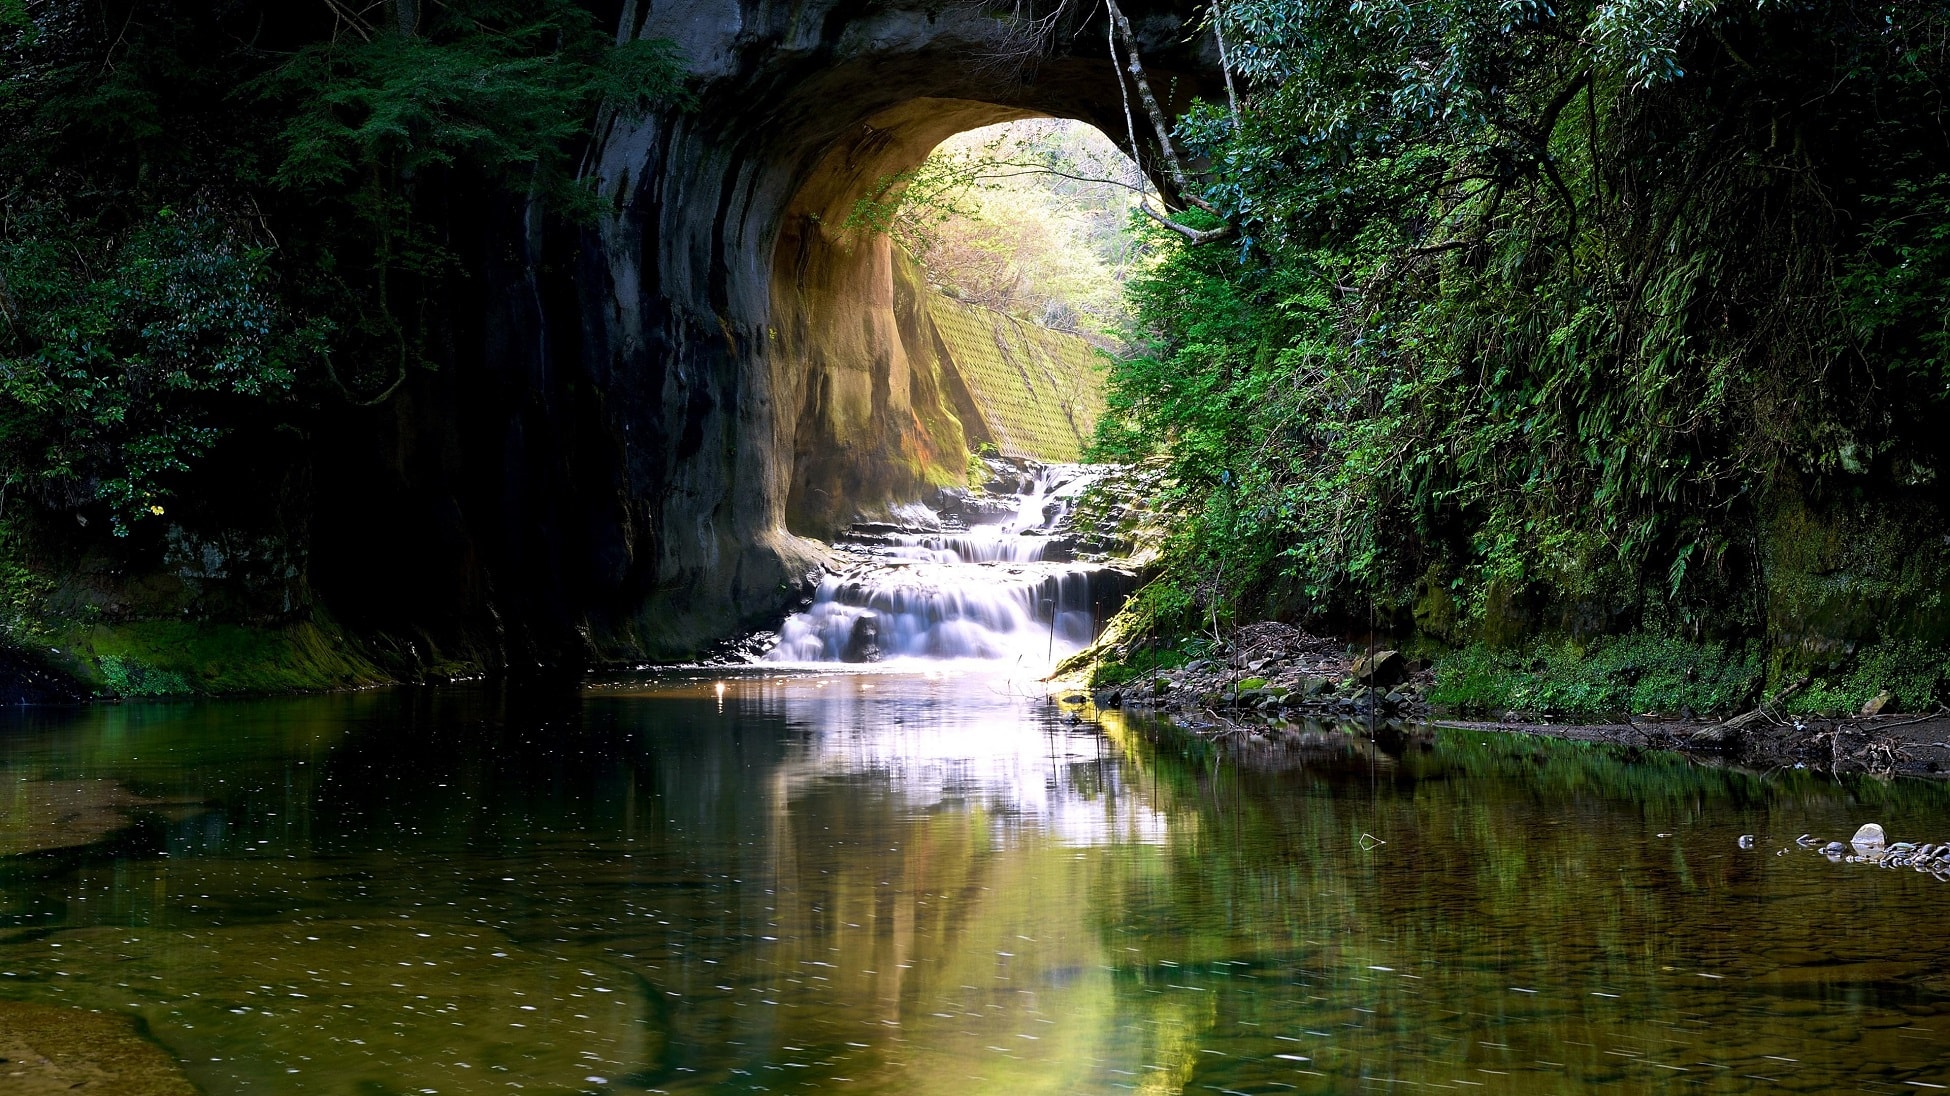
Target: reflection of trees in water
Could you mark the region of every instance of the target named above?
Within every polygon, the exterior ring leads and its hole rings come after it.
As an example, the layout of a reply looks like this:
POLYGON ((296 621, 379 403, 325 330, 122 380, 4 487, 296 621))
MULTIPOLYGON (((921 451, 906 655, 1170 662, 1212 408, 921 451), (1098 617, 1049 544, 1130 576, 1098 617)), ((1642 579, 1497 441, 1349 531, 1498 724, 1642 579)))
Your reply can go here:
POLYGON ((1770 1075, 1759 1054, 1799 1058, 1800 1078, 1844 1082, 1916 1056, 1907 1028, 1950 994, 1946 946, 1929 933, 1902 932, 1940 883, 1772 851, 1807 829, 1841 834, 1872 818, 1900 836, 1947 830, 1944 787, 1707 769, 1668 755, 1459 730, 1385 735, 1377 754, 1362 740, 1324 733, 1310 748, 1221 748, 1105 717, 1105 746, 1004 699, 954 692, 873 702, 893 685, 812 700, 739 683, 722 714, 707 687, 526 712, 501 704, 393 695, 229 705, 218 735, 180 709, 91 713, 72 742, 23 734, 13 761, 172 795, 204 788, 235 838, 170 829, 172 856, 83 864, 70 873, 12 879, 23 926, 8 961, 14 993, 119 1010, 136 1000, 164 1042, 281 1077, 283 1055, 338 1053, 359 1023, 412 1034, 379 1060, 433 1069, 422 1044, 519 1055, 538 1080, 598 1051, 640 1087, 728 1091, 751 1075, 904 1093, 1237 1090, 1352 1091, 1363 1075, 1441 1083, 1491 1068, 1504 1091, 1553 1092, 1598 1081, 1649 1089, 1653 1059, 1683 1066, 1707 1059, 1770 1075), (67 902, 52 942, 39 919, 67 902))
MULTIPOLYGON (((1945 790, 1932 785, 1832 781, 1803 772, 1765 776, 1600 745, 1452 730, 1400 737, 1376 765, 1357 741, 1338 757, 1315 750, 1301 766, 1282 765, 1277 750, 1226 750, 1167 730, 1151 738, 1115 722, 1110 730, 1144 778, 1132 778, 1171 819, 1163 873, 1096 894, 1092 911, 1107 939, 1130 939, 1131 925, 1145 926, 1143 949, 1207 971, 1238 964, 1213 995, 1221 1007, 1205 1049, 1266 1052, 1243 1025, 1259 1021, 1337 1033, 1310 1068, 1440 1081, 1443 1071, 1519 1061, 1532 1075, 1498 1080, 1517 1091, 1553 1091, 1571 1076, 1625 1078, 1612 1051, 1623 1045, 1728 1061, 1774 1052, 1850 1073, 1863 1061, 1852 1032, 1898 1025, 1943 957, 1906 951, 1875 935, 1840 931, 1849 922, 1902 923, 1907 887, 1848 888, 1773 853, 1810 824, 1944 813, 1945 790), (1738 849, 1740 832, 1762 834, 1757 850, 1738 849), (1821 1035, 1842 1027, 1852 1034, 1824 1049, 1821 1035), (1388 842, 1363 852, 1363 832, 1388 842)), ((1241 1085, 1275 1067, 1238 1074, 1216 1058, 1202 1062, 1199 1080, 1241 1085)), ((1901 1056, 1894 1036, 1882 1035, 1874 1052, 1901 1056)))

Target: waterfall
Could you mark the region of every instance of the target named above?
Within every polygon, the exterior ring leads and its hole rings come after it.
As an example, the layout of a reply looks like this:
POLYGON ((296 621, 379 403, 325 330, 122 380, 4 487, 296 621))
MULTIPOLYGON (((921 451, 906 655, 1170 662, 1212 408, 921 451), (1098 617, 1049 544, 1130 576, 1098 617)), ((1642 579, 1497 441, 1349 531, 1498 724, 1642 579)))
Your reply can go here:
POLYGON ((1044 667, 1086 646, 1129 589, 1129 575, 1103 564, 1070 562, 1061 532, 1080 492, 1103 473, 1086 465, 1035 468, 1016 483, 1012 506, 990 506, 967 525, 958 517, 904 510, 900 526, 862 523, 840 547, 853 561, 844 570, 823 577, 810 607, 786 620, 766 661, 801 663, 857 663, 905 660, 977 659, 1044 667))

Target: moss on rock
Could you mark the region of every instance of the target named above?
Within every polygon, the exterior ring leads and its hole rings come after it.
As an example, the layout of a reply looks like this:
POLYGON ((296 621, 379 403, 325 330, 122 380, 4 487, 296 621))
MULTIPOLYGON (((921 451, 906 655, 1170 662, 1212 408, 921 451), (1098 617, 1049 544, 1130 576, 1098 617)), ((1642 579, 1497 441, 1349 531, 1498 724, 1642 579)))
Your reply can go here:
POLYGON ((330 623, 307 620, 282 626, 264 627, 212 622, 136 621, 73 627, 51 644, 53 661, 96 695, 110 697, 212 696, 322 690, 384 683, 393 680, 330 623))

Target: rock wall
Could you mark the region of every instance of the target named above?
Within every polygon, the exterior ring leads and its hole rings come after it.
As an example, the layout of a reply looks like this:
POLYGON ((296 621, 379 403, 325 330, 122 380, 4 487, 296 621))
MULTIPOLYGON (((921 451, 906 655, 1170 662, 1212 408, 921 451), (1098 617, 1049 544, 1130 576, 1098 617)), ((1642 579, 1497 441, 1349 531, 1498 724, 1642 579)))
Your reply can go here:
MULTIPOLYGON (((962 480, 971 442, 1049 454, 1069 436, 1017 426, 952 368, 957 327, 881 238, 843 229, 854 203, 957 131, 1034 115, 1073 117, 1122 133, 1125 115, 1098 8, 1064 7, 1040 46, 1027 49, 1019 7, 930 0, 813 0, 793 6, 738 0, 596 0, 620 40, 671 38, 684 52, 694 104, 641 116, 606 111, 598 120, 582 168, 605 210, 591 223, 554 218, 535 203, 450 171, 430 171, 415 184, 463 275, 422 306, 438 368, 417 371, 377 406, 322 405, 300 426, 240 432, 171 511, 169 528, 115 542, 93 530, 33 530, 33 592, 0 601, 46 609, 17 635, 61 634, 62 668, 88 688, 117 692, 115 673, 152 691, 276 688, 689 657, 719 639, 774 622, 805 591, 830 536, 857 516, 962 480), (238 669, 256 636, 266 665, 238 669)), ((1213 44, 1186 34, 1192 6, 1131 4, 1156 82, 1177 111, 1211 81, 1213 44)))
MULTIPOLYGON (((580 414, 574 446, 594 465, 549 495, 588 498, 573 553, 534 543, 525 530, 487 549, 497 604, 508 600, 508 575, 539 584, 522 610, 530 648, 568 648, 594 659, 674 656, 772 617, 798 594, 826 539, 861 513, 913 498, 963 477, 975 401, 945 373, 932 308, 900 272, 888 240, 843 228, 856 202, 956 132, 1015 118, 1055 114, 1121 130, 1124 105, 1103 47, 1101 13, 1074 12, 1053 30, 1050 55, 1032 60, 1021 52, 1021 24, 1006 11, 977 5, 812 3, 787 8, 739 0, 630 2, 619 19, 619 37, 671 37, 688 57, 698 101, 694 110, 604 119, 588 167, 611 213, 552 263, 550 233, 529 223, 496 292, 512 333, 495 368, 528 378, 520 399, 540 406, 538 428, 507 440, 530 462, 536 434, 548 434, 550 460, 571 409, 580 414), (563 573, 588 576, 578 588, 562 588, 563 573)), ((1183 12, 1167 5, 1133 10, 1160 85, 1182 109, 1211 70, 1210 42, 1185 42, 1183 12)), ((524 505, 509 499, 503 523, 521 526, 524 505)))

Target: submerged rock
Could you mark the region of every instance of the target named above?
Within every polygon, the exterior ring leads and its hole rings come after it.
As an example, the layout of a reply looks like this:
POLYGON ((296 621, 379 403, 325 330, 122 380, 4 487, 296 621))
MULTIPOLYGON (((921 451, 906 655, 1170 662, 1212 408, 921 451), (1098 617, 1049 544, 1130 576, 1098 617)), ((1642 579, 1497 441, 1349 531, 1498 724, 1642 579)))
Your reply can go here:
POLYGON ((193 808, 188 804, 138 795, 121 783, 103 779, 55 780, 21 778, 0 782, 0 857, 73 849, 95 844, 133 825, 138 812, 164 812, 193 808))
POLYGON ((195 1096, 197 1090, 168 1055, 139 1035, 133 1025, 120 1017, 84 1009, 0 1001, 0 1087, 13 1096, 80 1092, 137 1096, 195 1096))

